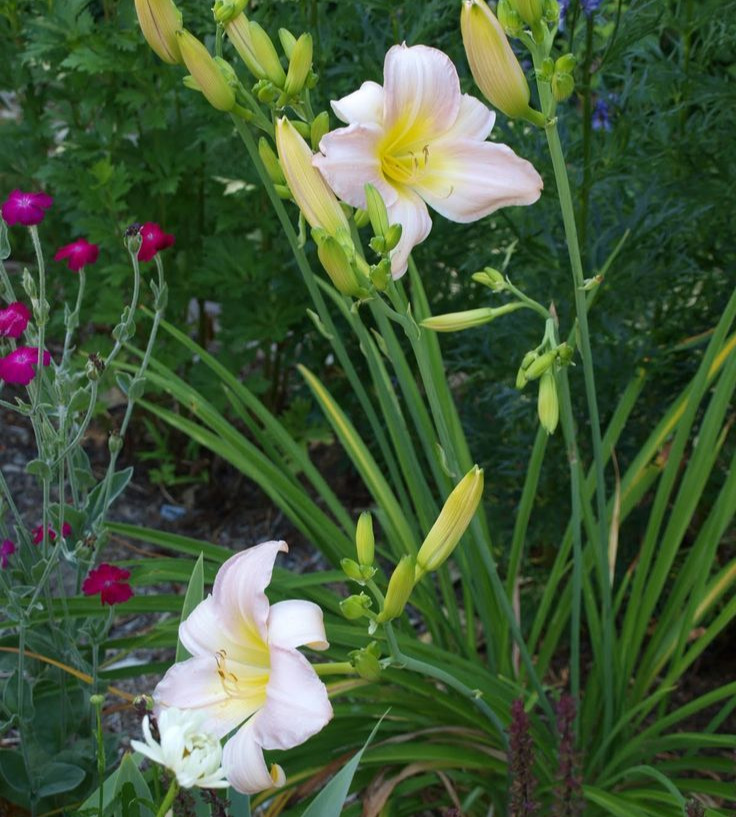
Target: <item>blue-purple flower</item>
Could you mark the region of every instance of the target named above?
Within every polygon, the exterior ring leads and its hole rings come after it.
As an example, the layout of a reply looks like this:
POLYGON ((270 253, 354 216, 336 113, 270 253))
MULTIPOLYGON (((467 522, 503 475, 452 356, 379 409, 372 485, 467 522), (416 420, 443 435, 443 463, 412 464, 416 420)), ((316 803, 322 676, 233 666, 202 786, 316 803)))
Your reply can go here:
POLYGON ((612 128, 611 107, 605 99, 599 98, 594 105, 591 118, 591 123, 593 130, 597 130, 610 131, 612 128))

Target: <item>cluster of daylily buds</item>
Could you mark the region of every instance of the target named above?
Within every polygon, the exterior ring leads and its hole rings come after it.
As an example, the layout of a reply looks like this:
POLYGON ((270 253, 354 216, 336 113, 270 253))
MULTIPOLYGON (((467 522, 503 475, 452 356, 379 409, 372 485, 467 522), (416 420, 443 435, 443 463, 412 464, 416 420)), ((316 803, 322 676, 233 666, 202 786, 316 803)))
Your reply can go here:
MULTIPOLYGON (((374 536, 370 514, 365 513, 360 517, 356 530, 357 561, 346 558, 340 562, 347 577, 358 584, 369 588, 381 604, 377 613, 372 609, 373 599, 365 592, 347 597, 340 604, 343 615, 352 621, 365 617, 369 620, 369 632, 374 632, 377 626, 389 622, 402 614, 417 583, 427 574, 438 570, 450 556, 458 545, 474 516, 482 497, 484 480, 482 469, 475 465, 451 492, 435 522, 415 556, 408 554, 401 558, 391 573, 385 595, 378 593, 374 581, 376 573, 374 536)), ((371 662, 367 661, 363 651, 358 651, 352 657, 355 668, 360 674, 365 667, 373 673, 371 662)), ((375 657, 375 647, 369 646, 369 653, 375 657)))

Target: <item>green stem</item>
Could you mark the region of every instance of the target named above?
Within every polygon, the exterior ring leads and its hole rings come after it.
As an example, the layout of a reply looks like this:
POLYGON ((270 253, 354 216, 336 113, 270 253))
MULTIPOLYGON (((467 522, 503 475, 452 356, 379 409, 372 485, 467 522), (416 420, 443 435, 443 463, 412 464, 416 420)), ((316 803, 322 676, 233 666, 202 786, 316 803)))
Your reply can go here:
POLYGON ((586 16, 586 36, 585 53, 582 72, 583 116, 583 179, 580 192, 580 212, 579 216, 580 244, 584 252, 586 245, 590 190, 592 182, 591 152, 592 148, 592 104, 591 81, 592 67, 594 22, 593 15, 586 16))
POLYGON ((104 699, 102 695, 95 694, 91 697, 91 701, 95 709, 96 719, 97 761, 99 788, 98 813, 99 817, 104 817, 104 779, 106 767, 101 715, 102 706, 104 699))
POLYGON ((392 625, 388 622, 384 627, 391 654, 392 661, 398 669, 406 669, 435 679, 460 693, 475 705, 486 717, 497 731, 504 749, 508 749, 508 738, 503 724, 498 716, 488 704, 482 699, 480 691, 472 689, 447 672, 426 662, 406 656, 400 649, 392 625))
POLYGON ((84 268, 79 269, 79 284, 76 302, 74 310, 69 317, 65 335, 62 357, 61 366, 64 367, 67 361, 69 355, 72 337, 75 330, 79 324, 79 318, 85 286, 86 278, 84 268))
POLYGON ((320 663, 312 664, 312 666, 318 676, 322 677, 330 675, 356 675, 356 670, 350 662, 327 662, 325 663, 320 663))
POLYGON ((176 778, 174 778, 171 783, 158 811, 156 817, 165 817, 168 811, 171 807, 178 792, 178 786, 176 778))

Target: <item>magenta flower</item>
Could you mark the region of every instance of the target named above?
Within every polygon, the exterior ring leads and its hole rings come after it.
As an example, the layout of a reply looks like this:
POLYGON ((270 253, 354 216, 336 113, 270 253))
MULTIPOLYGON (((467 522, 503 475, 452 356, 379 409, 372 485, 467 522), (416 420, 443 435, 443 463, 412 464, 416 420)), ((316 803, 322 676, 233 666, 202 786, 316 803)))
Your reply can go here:
POLYGON ((95 263, 99 254, 99 247, 89 242, 84 238, 80 238, 70 244, 66 245, 58 250, 53 259, 59 261, 66 259, 68 260, 68 268, 73 272, 78 272, 85 266, 95 263))
POLYGON ((24 304, 20 302, 13 302, 7 307, 0 310, 0 337, 8 337, 16 339, 20 337, 25 330, 30 319, 31 313, 28 307, 24 304))
POLYGON ((42 192, 38 193, 24 192, 16 189, 11 192, 8 197, 2 204, 1 209, 2 217, 10 227, 18 223, 24 226, 33 226, 42 222, 45 215, 44 211, 52 205, 53 199, 47 194, 42 192))
POLYGON ((97 568, 90 571, 82 586, 83 593, 89 596, 99 594, 102 604, 115 605, 129 600, 133 594, 132 589, 127 581, 131 575, 129 571, 107 563, 103 563, 97 568))
MULTIPOLYGON (((0 358, 0 379, 8 383, 13 383, 27 386, 35 376, 35 367, 38 361, 38 347, 21 346, 4 357, 0 358)), ((42 360, 43 366, 48 366, 51 360, 49 352, 44 350, 42 360)))
POLYGON ((138 254, 138 261, 151 261, 159 251, 174 245, 175 239, 174 234, 168 234, 163 232, 157 223, 147 222, 140 227, 140 234, 142 241, 138 254))
MULTIPOLYGON (((33 544, 39 544, 43 538, 43 526, 39 525, 31 531, 33 544)), ((62 526, 62 537, 67 538, 71 535, 72 531, 71 525, 67 522, 64 522, 62 526)), ((50 526, 48 526, 48 539, 52 542, 56 539, 57 535, 56 531, 50 526)))
POLYGON ((8 564, 9 558, 16 550, 15 544, 10 539, 4 539, 0 545, 0 568, 5 569, 8 564))

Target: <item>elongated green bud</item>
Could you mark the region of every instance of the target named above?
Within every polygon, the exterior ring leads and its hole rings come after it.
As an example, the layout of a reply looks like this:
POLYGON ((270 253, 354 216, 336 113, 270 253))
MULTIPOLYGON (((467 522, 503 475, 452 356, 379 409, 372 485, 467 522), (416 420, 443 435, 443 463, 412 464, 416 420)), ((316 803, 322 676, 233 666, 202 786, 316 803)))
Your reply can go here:
POLYGON ((514 6, 517 12, 527 25, 532 26, 542 20, 543 16, 544 6, 542 0, 512 0, 514 6))
POLYGON ((268 79, 279 88, 283 88, 286 77, 277 52, 271 39, 265 30, 256 22, 250 21, 249 25, 251 41, 257 61, 262 67, 268 79))
POLYGON ((258 151, 261 159, 271 180, 276 184, 285 184, 286 180, 276 154, 265 137, 260 137, 258 145, 258 151))
POLYGON ((364 585, 376 574, 376 569, 369 564, 359 564, 354 560, 347 558, 343 558, 340 563, 343 570, 347 577, 359 584, 364 585))
POLYGON ((517 37, 523 32, 523 21, 511 4, 510 0, 499 0, 496 11, 498 20, 504 30, 509 36, 517 37))
POLYGON ((356 226, 360 229, 366 226, 370 223, 370 219, 368 214, 366 210, 358 208, 354 212, 354 219, 356 226))
POLYGON ((543 114, 529 107, 530 94, 529 87, 523 71, 498 20, 483 0, 464 0, 461 15, 461 29, 464 46, 472 74, 478 87, 491 103, 511 118, 524 118, 539 126, 544 126, 545 122, 543 114))
POLYGON ((330 126, 329 114, 327 111, 323 111, 315 117, 311 125, 310 134, 310 140, 313 150, 318 150, 320 141, 327 132, 329 132, 330 126))
POLYGON ((365 511, 360 516, 356 528, 356 547, 359 563, 362 565, 372 565, 374 561, 375 545, 372 517, 369 511, 365 511))
POLYGON ((312 66, 313 46, 311 34, 305 33, 300 36, 294 46, 291 56, 288 71, 284 85, 284 92, 290 96, 297 96, 303 89, 312 66))
POLYGON ((292 123, 287 118, 280 118, 276 124, 276 145, 281 167, 297 204, 311 227, 320 227, 335 237, 339 232, 349 236, 350 231, 347 219, 336 197, 312 162, 313 153, 309 146, 300 135, 292 123))
POLYGON ((247 5, 247 0, 215 0, 212 10, 215 21, 223 25, 225 25, 242 13, 247 5))
POLYGON ((490 267, 486 267, 481 271, 473 274, 471 279, 489 288, 495 292, 500 292, 507 289, 507 283, 505 278, 502 273, 495 269, 490 267))
POLYGON ((361 297, 366 294, 346 253, 341 244, 329 234, 318 241, 318 256, 323 267, 337 290, 346 295, 353 297, 361 297))
POLYGON ((220 68, 203 44, 199 40, 186 30, 177 31, 177 38, 181 55, 186 66, 202 93, 212 106, 219 110, 230 111, 235 105, 235 95, 234 91, 227 81, 220 68))
POLYGON ((291 59, 294 47, 297 41, 296 37, 286 28, 280 28, 278 32, 279 39, 285 55, 289 60, 291 59))
POLYGON ((541 425, 549 435, 553 434, 558 424, 559 418, 559 404, 555 376, 552 370, 550 368, 541 375, 539 386, 538 401, 538 414, 541 425))
POLYGON ((250 31, 250 24, 245 14, 241 13, 225 25, 225 33, 248 69, 258 80, 266 79, 266 73, 256 56, 250 31))
POLYGON ((551 350, 539 356, 525 369, 524 373, 527 380, 533 380, 538 378, 552 366, 557 358, 557 350, 551 350))
POLYGON ((183 28, 182 16, 172 0, 135 0, 135 8, 139 23, 144 37, 154 52, 165 62, 171 64, 178 64, 182 62, 182 58, 176 36, 176 32, 183 28))
POLYGON ((375 236, 384 237, 389 228, 389 221, 386 206, 380 193, 372 184, 365 184, 366 208, 375 236))
POLYGON ((384 623, 400 616, 404 609, 411 595, 415 582, 415 573, 416 565, 415 558, 409 554, 401 558, 390 578, 383 609, 376 618, 377 623, 384 623))
POLYGON ((484 481, 483 470, 476 465, 466 474, 447 499, 436 521, 419 550, 416 560, 417 565, 416 574, 417 581, 424 573, 437 570, 446 560, 457 546, 475 514, 482 497, 484 481))
POLYGON ((501 316, 512 312, 525 306, 519 302, 514 302, 495 308, 481 308, 431 317, 422 321, 420 325, 425 328, 438 332, 453 332, 477 327, 489 322, 501 316))

